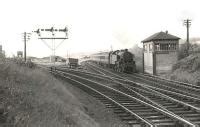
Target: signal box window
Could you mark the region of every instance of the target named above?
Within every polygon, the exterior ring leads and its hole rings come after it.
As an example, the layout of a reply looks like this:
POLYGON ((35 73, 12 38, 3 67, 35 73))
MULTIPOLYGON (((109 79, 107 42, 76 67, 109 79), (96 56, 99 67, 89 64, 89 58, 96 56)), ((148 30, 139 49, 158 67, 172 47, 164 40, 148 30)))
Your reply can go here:
POLYGON ((149 44, 149 51, 152 51, 152 44, 149 44))
POLYGON ((155 49, 156 51, 160 51, 160 44, 155 44, 155 49))
POLYGON ((147 45, 144 44, 143 47, 144 51, 147 51, 147 45))

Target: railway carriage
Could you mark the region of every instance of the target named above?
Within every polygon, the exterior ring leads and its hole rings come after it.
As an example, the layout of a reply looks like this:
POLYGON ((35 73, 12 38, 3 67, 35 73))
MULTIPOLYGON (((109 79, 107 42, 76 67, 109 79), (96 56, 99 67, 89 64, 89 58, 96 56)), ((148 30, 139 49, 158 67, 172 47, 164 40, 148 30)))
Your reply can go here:
POLYGON ((118 50, 110 52, 103 52, 91 55, 90 58, 90 60, 94 62, 103 66, 109 67, 116 71, 121 72, 131 73, 136 71, 136 68, 134 59, 134 55, 126 49, 124 50, 118 50))
POLYGON ((90 60, 98 64, 103 66, 107 66, 109 63, 108 58, 109 60, 109 52, 102 52, 100 53, 94 54, 90 56, 90 60))
POLYGON ((78 67, 78 59, 74 58, 67 58, 66 63, 70 68, 74 68, 78 67))

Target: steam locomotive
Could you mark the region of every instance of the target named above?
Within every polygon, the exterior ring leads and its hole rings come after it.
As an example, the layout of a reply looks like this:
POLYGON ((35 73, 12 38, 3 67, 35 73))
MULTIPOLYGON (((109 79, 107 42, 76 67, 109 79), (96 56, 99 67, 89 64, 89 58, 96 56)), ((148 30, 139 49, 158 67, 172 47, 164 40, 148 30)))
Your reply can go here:
POLYGON ((103 66, 106 66, 113 69, 114 70, 120 72, 131 73, 136 72, 136 67, 134 59, 134 54, 132 54, 132 53, 127 50, 129 49, 125 49, 123 50, 119 50, 108 52, 103 52, 91 55, 90 57, 90 61, 94 62, 103 66))

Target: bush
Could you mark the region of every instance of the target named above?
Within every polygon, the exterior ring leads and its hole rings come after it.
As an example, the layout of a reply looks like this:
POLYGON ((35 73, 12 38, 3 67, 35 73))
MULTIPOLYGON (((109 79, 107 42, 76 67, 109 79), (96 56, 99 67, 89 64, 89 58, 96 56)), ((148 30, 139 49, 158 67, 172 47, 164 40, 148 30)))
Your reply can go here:
POLYGON ((188 56, 187 45, 185 42, 184 44, 180 45, 180 47, 178 53, 178 58, 179 60, 184 58, 188 56))
POLYGON ((0 64, 5 62, 5 58, 6 59, 4 54, 0 53, 0 64))
POLYGON ((200 57, 198 56, 194 61, 193 65, 192 66, 192 70, 194 71, 200 68, 200 57))

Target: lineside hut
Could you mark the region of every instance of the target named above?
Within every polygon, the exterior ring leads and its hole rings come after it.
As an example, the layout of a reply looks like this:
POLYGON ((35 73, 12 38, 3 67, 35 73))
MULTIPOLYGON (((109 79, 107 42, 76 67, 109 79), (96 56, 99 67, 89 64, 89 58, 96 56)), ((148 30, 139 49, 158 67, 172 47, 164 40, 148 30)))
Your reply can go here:
POLYGON ((18 58, 22 58, 23 56, 23 52, 21 51, 17 51, 17 56, 18 58))
POLYGON ((178 59, 179 40, 180 38, 170 34, 168 34, 168 31, 164 32, 161 31, 161 32, 156 33, 142 41, 143 45, 143 72, 155 75, 157 75, 169 72, 172 70, 172 65, 176 63, 178 59))

